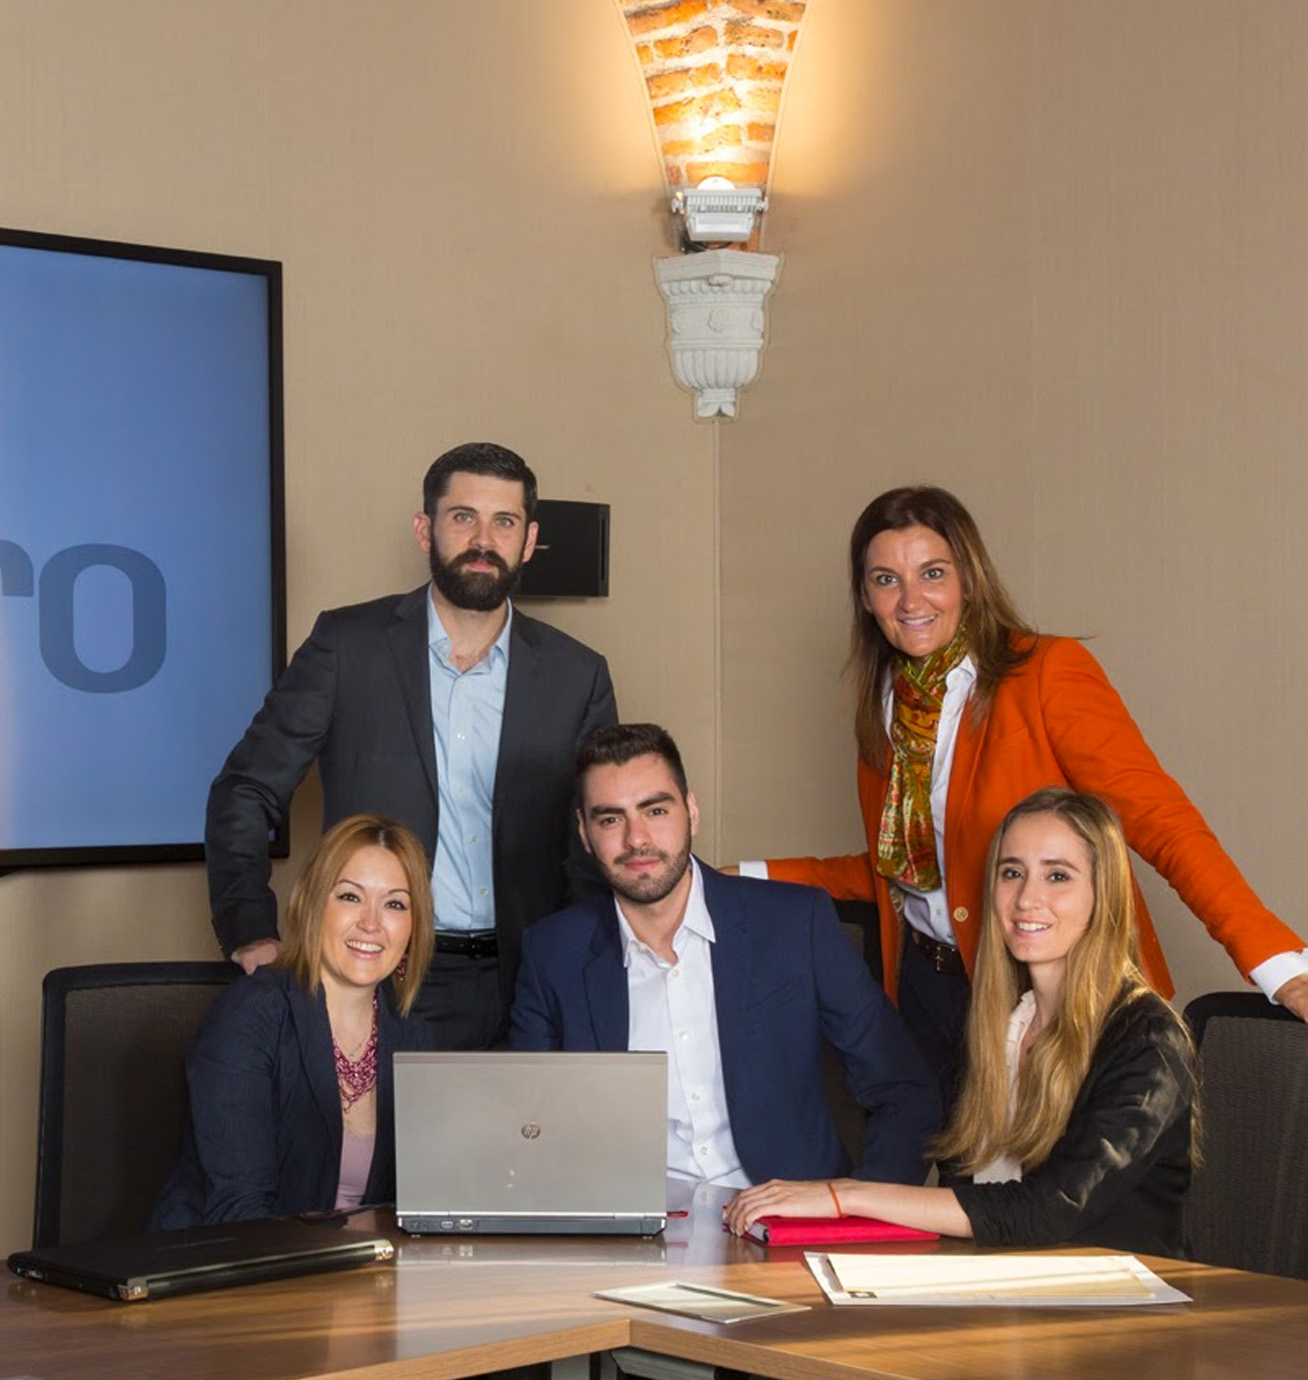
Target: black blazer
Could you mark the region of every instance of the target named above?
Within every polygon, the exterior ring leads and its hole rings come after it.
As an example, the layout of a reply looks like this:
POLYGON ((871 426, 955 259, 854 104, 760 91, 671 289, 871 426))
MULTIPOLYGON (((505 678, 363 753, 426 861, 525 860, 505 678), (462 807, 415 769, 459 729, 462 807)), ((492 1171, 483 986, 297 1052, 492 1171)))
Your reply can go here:
POLYGON ((1193 1049, 1184 1030, 1159 997, 1150 993, 1114 1012, 1105 1028, 1065 1130, 1047 1161, 1016 1182, 990 1184, 952 1183, 979 1246, 1036 1247, 1068 1242, 1171 1256, 1182 1255, 1182 1209, 1191 1174, 1191 1111, 1196 1093, 1193 1049))
MULTIPOLYGON (((427 586, 410 592, 322 613, 214 782, 207 802, 206 845, 213 922, 224 952, 276 934, 276 900, 269 886, 268 830, 283 820, 296 787, 316 760, 324 791, 324 828, 353 813, 372 810, 408 825, 434 857, 438 826, 437 768, 431 717, 426 612, 427 586)), ((502 974, 508 993, 517 964, 522 931, 528 923, 556 909, 589 877, 570 812, 576 744, 589 730, 617 719, 613 690, 605 659, 576 640, 514 609, 493 811, 493 859, 502 974)))
MULTIPOLYGON (((151 1230, 333 1209, 340 1175, 342 1115, 324 993, 309 996, 286 969, 263 968, 232 983, 215 1001, 186 1059, 191 1114, 180 1157, 154 1208, 151 1230)), ((374 1154, 365 1197, 366 1202, 394 1201, 394 1117, 392 1056, 396 1049, 432 1048, 435 1030, 425 1020, 401 1020, 393 1009, 389 983, 378 994, 377 1127, 374 1154)))
MULTIPOLYGON (((822 1064, 822 1041, 829 1042, 843 1061, 850 1090, 868 1115, 861 1178, 921 1184, 927 1170, 924 1141, 939 1125, 937 1086, 901 1020, 845 937, 828 894, 810 887, 726 876, 700 863, 705 901, 716 933, 711 958, 722 1070, 732 1135, 745 1174, 756 1183, 768 1178, 832 1178, 849 1170, 826 1100, 822 1064)), ((628 985, 613 897, 609 894, 588 899, 531 927, 510 1019, 509 1048, 524 1050, 626 1050, 629 1024, 628 985)))

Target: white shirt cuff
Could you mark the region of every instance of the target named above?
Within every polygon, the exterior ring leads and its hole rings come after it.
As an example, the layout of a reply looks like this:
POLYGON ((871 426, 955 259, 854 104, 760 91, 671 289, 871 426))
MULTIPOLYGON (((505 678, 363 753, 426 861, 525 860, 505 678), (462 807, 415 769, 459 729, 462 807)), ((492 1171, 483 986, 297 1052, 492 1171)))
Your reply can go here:
POLYGON ((766 861, 758 860, 749 860, 739 862, 739 875, 743 877, 751 877, 757 879, 767 880, 769 875, 766 861))
POLYGON ((1250 980, 1256 984, 1270 1000, 1274 1001, 1274 993, 1292 978, 1308 973, 1308 949, 1275 955, 1254 968, 1249 974, 1250 980))

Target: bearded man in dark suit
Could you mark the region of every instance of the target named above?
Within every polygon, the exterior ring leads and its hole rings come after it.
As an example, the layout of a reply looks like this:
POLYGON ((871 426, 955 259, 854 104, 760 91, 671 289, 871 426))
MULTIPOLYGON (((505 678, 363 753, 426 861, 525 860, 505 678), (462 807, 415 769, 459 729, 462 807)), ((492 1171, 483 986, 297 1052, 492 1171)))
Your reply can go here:
POLYGON ((433 1022, 444 1048, 483 1048, 502 1039, 525 927, 587 889, 587 867, 570 825, 573 762, 578 741, 617 716, 605 658, 570 637, 517 611, 509 598, 537 538, 535 476, 518 454, 492 443, 468 443, 441 455, 423 479, 423 508, 412 520, 416 539, 429 558, 432 583, 417 590, 323 613, 216 778, 207 803, 206 849, 213 923, 224 952, 248 971, 278 956, 276 901, 270 887, 269 832, 285 818, 293 792, 316 761, 323 786, 325 828, 349 814, 367 810, 392 817, 416 832, 433 860, 437 950, 415 1010, 433 1022))

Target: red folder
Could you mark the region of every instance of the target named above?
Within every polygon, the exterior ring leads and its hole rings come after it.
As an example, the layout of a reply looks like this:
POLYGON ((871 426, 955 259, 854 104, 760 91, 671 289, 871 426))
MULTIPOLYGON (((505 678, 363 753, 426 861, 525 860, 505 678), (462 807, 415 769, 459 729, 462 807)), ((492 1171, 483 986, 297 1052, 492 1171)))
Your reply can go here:
POLYGON ((856 1216, 846 1216, 839 1219, 800 1217, 763 1216, 756 1220, 747 1231, 747 1236, 761 1243, 774 1246, 822 1246, 843 1243, 868 1243, 937 1240, 940 1234, 897 1225, 879 1219, 856 1216))

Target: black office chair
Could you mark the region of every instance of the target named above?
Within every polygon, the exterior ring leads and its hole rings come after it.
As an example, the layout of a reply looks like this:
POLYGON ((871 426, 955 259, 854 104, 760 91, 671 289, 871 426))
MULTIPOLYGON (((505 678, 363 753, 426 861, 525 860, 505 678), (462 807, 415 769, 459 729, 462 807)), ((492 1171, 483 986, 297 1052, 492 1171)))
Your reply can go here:
POLYGON ((838 916, 851 942, 863 957, 875 981, 881 986, 883 979, 883 964, 878 910, 874 902, 836 900, 834 904, 838 916))
POLYGON ((1186 1204, 1185 1237, 1189 1253, 1198 1262, 1308 1279, 1308 1026, 1253 993, 1212 993, 1192 1001, 1184 1011, 1200 1055, 1201 1159, 1186 1204))
POLYGON ((209 1005, 240 970, 231 963, 174 962, 85 966, 52 970, 44 980, 38 1155, 33 1242, 36 1247, 128 1234, 144 1229, 157 1193, 177 1157, 188 1109, 183 1058, 209 1005))
MULTIPOLYGON (((837 1131, 854 1166, 861 1162, 866 1126, 865 1114, 848 1089, 841 1060, 832 1047, 823 1045, 823 1068, 825 1093, 837 1131)), ((835 907, 845 933, 851 944, 867 964, 875 981, 880 985, 882 978, 880 934, 877 909, 874 903, 854 901, 835 901, 835 907)))

